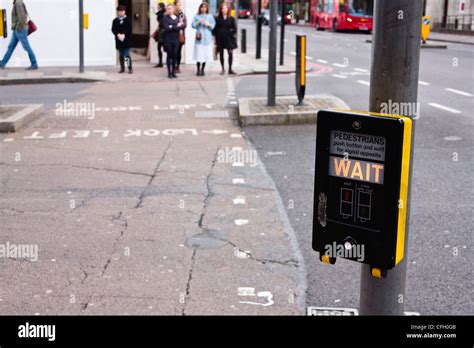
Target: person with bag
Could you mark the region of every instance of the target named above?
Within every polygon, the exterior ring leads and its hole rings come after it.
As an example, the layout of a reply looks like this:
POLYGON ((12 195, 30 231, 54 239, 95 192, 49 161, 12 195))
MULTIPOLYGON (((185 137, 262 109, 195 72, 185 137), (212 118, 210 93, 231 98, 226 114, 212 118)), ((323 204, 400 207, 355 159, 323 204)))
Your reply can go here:
POLYGON ((221 66, 222 68, 221 75, 225 74, 224 59, 224 51, 227 50, 228 56, 229 74, 236 74, 232 69, 233 59, 233 50, 237 48, 237 37, 236 39, 237 30, 235 20, 232 16, 229 15, 229 6, 225 2, 220 5, 217 17, 216 18, 216 25, 214 31, 216 39, 216 44, 219 54, 221 66))
POLYGON ((126 7, 122 5, 117 7, 118 15, 113 21, 112 26, 112 31, 115 37, 116 48, 119 52, 120 65, 120 69, 119 73, 125 73, 125 65, 127 62, 128 71, 131 75, 133 73, 132 64, 132 60, 130 54, 132 31, 132 25, 130 21, 126 15, 126 7))
POLYGON ((163 31, 164 33, 163 24, 163 18, 166 12, 166 8, 164 3, 160 2, 158 5, 159 9, 157 13, 158 28, 153 35, 153 38, 157 41, 158 57, 159 61, 155 68, 159 68, 163 67, 163 46, 164 48, 163 39, 163 31))
POLYGON ((192 23, 192 28, 196 29, 196 37, 193 56, 197 63, 197 76, 205 76, 204 70, 207 62, 213 61, 213 41, 212 32, 215 26, 215 17, 209 14, 209 7, 207 3, 203 2, 199 7, 198 12, 195 16, 192 23))
POLYGON ((176 74, 177 58, 177 54, 180 43, 179 40, 179 34, 182 29, 184 24, 178 17, 175 13, 175 9, 174 5, 169 4, 166 9, 167 9, 166 14, 163 18, 163 24, 164 32, 163 37, 164 49, 167 54, 167 59, 166 61, 168 73, 168 79, 177 78, 176 74))
POLYGON ((180 73, 180 66, 182 58, 182 47, 184 46, 185 42, 185 30, 187 26, 187 19, 185 14, 182 10, 181 5, 181 1, 179 0, 175 0, 174 5, 175 3, 175 11, 176 15, 181 23, 182 23, 178 38, 179 42, 178 50, 177 51, 176 64, 175 71, 176 73, 180 73))
POLYGON ((37 70, 38 68, 36 57, 29 43, 28 35, 37 30, 36 27, 29 17, 26 7, 23 0, 13 0, 12 21, 12 36, 6 53, 0 63, 0 69, 4 69, 11 57, 19 42, 28 54, 31 65, 25 70, 37 70))

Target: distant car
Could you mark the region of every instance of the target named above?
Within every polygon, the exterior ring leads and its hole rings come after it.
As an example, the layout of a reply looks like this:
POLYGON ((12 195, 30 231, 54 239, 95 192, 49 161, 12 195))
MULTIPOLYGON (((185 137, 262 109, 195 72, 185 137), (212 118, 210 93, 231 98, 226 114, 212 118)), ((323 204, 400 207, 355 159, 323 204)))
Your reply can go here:
POLYGON ((251 11, 248 9, 239 9, 238 14, 238 18, 245 19, 249 18, 251 15, 251 11))
MULTIPOLYGON (((263 9, 262 11, 263 25, 269 25, 270 19, 270 11, 267 9, 263 9)), ((292 15, 293 14, 289 13, 285 16, 285 24, 291 24, 292 19, 292 15)), ((281 25, 281 16, 280 12, 277 16, 277 21, 278 25, 281 25)))

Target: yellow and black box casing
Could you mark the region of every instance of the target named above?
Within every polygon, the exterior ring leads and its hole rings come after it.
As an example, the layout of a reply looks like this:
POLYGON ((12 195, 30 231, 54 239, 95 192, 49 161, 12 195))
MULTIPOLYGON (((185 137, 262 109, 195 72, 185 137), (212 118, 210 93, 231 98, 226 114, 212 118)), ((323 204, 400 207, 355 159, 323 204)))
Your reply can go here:
POLYGON ((321 256, 340 257, 368 264, 375 268, 388 270, 394 267, 404 258, 408 192, 411 160, 412 122, 411 118, 403 116, 350 111, 328 111, 324 110, 317 113, 317 125, 314 204, 312 246, 321 256), (338 254, 335 250, 341 251, 344 245, 352 245, 354 250, 363 251, 363 255, 344 249, 344 253, 338 254))
POLYGON ((7 24, 7 17, 6 10, 0 8, 0 37, 7 38, 8 33, 7 24))

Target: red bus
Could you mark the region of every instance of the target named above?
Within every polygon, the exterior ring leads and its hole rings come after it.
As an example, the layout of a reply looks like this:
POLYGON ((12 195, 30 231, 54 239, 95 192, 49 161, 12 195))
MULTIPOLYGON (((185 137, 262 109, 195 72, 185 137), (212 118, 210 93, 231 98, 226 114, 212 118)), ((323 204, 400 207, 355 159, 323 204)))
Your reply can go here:
POLYGON ((316 27, 317 30, 327 29, 331 29, 335 31, 342 30, 353 30, 372 31, 373 27, 373 18, 374 0, 311 0, 311 25, 316 27))

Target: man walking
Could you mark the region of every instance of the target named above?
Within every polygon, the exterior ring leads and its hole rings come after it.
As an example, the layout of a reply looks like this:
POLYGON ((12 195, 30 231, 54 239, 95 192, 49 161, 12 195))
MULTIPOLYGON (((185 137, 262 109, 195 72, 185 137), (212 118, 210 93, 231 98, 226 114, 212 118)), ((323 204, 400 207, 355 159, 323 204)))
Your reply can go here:
POLYGON ((28 36, 28 13, 25 5, 23 0, 13 0, 12 21, 12 37, 9 44, 7 51, 4 56, 0 63, 0 69, 4 69, 6 65, 10 59, 19 42, 20 42, 24 49, 28 54, 31 66, 25 70, 34 70, 38 69, 38 66, 35 55, 29 43, 28 36))

